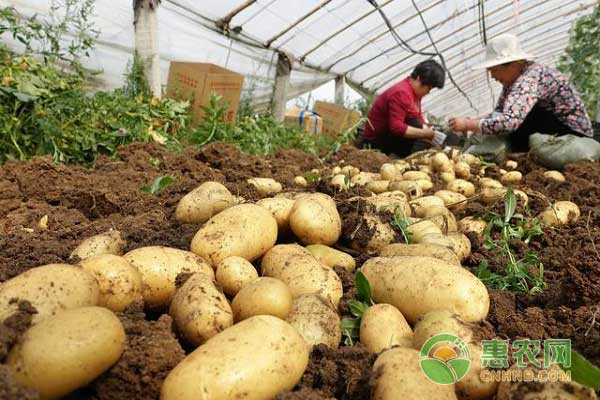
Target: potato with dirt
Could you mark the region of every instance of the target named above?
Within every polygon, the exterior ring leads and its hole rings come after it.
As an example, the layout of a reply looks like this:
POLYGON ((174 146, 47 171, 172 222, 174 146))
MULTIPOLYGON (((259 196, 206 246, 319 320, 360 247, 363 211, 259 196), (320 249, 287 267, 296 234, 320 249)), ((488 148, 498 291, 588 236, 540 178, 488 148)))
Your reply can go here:
POLYGON ((361 223, 372 233, 366 244, 358 239, 352 239, 350 245, 355 251, 379 252, 381 249, 390 244, 396 242, 396 233, 392 227, 387 223, 383 221, 379 215, 371 213, 363 214, 361 223))
POLYGON ((361 269, 372 286, 372 298, 377 303, 386 303, 394 305, 405 317, 410 323, 414 323, 420 315, 438 309, 449 310, 468 322, 482 321, 487 316, 490 302, 487 289, 483 283, 469 271, 459 266, 432 257, 414 256, 396 256, 392 257, 377 257, 366 260, 361 269))
POLYGON ((309 294, 296 297, 293 301, 287 320, 301 335, 309 347, 320 344, 324 344, 334 349, 338 348, 342 335, 340 317, 329 301, 318 295, 314 294, 309 294))
POLYGON ((281 281, 281 280, 269 277, 261 277, 244 285, 236 295, 231 304, 235 321, 238 322, 256 315, 271 315, 285 320, 290 312, 292 305, 292 293, 286 284, 281 281))
POLYGON ((170 372, 163 384, 161 392, 161 400, 197 400, 200 395, 207 399, 216 400, 227 400, 234 399, 255 400, 272 399, 279 394, 293 388, 300 380, 308 364, 308 346, 297 330, 288 323, 276 317, 262 315, 247 319, 216 335, 189 355, 170 372))
POLYGON ((580 209, 575 203, 568 201, 557 201, 550 207, 538 215, 538 220, 539 218, 545 227, 553 227, 560 226, 575 222, 580 218, 580 209))
POLYGON ((300 197, 296 201, 290 215, 290 227, 301 243, 305 245, 314 244, 318 244, 331 245, 336 243, 341 234, 342 223, 335 202, 331 197, 321 193, 312 193, 300 197))
POLYGON ((66 309, 98 305, 100 290, 95 276, 78 266, 63 264, 49 264, 43 266, 32 268, 0 284, 0 322, 18 310, 18 301, 11 301, 15 299, 29 301, 38 312, 32 316, 32 323, 37 323, 66 309))
POLYGON ((424 243, 415 244, 395 243, 383 248, 379 254, 382 257, 405 256, 426 256, 435 258, 460 266, 461 264, 456 254, 448 247, 436 244, 424 243))
POLYGON ((456 232, 458 229, 456 219, 453 213, 445 207, 437 206, 433 206, 426 209, 424 213, 423 218, 431 221, 435 223, 441 230, 444 234, 452 232, 456 232))
POLYGON ((126 242, 123 238, 121 232, 115 230, 111 230, 106 232, 87 238, 76 247, 72 252, 70 256, 71 260, 76 258, 83 259, 94 255, 107 254, 122 255, 126 245, 126 242))
POLYGON ((455 180, 447 184, 447 190, 461 194, 466 197, 472 197, 475 193, 475 186, 471 182, 461 179, 455 179, 455 180))
POLYGON ((210 219, 193 237, 190 247, 192 252, 209 261, 216 267, 221 261, 228 257, 235 256, 243 257, 249 261, 253 261, 261 256, 274 246, 278 235, 278 228, 277 221, 269 211, 264 208, 254 204, 242 204, 228 208, 210 219))
POLYGON ((409 217, 412 211, 407 200, 407 195, 400 191, 393 191, 384 193, 374 196, 366 197, 365 200, 374 207, 376 212, 388 211, 394 214, 398 213, 402 216, 409 217))
POLYGON ((271 178, 264 178, 256 177, 247 180, 248 184, 254 187, 261 196, 266 197, 274 195, 282 191, 282 185, 278 182, 271 178))
POLYGON ((233 256, 225 259, 218 264, 215 275, 216 280, 226 294, 234 297, 245 284, 253 281, 259 277, 255 267, 248 261, 241 257, 233 256))
POLYGON ((489 371, 491 369, 482 367, 482 352, 480 343, 470 343, 469 347, 471 364, 468 372, 461 380, 455 383, 456 394, 460 400, 479 400, 492 399, 497 392, 499 384, 491 380, 486 380, 482 379, 482 375, 485 376, 485 371, 489 371))
POLYGON ((420 197, 410 201, 409 203, 413 211, 413 215, 418 218, 422 218, 425 213, 426 209, 433 206, 442 207, 446 207, 443 199, 437 196, 433 196, 428 196, 420 197))
POLYGON ((398 180, 390 182, 388 189, 391 191, 400 191, 406 194, 409 200, 417 199, 423 195, 423 189, 414 181, 408 181, 410 180, 403 181, 399 181, 398 180))
POLYGON ((141 273, 143 289, 142 294, 146 307, 152 309, 160 309, 168 307, 176 291, 175 283, 177 276, 181 273, 203 273, 214 279, 214 270, 207 261, 193 253, 188 251, 162 246, 148 246, 135 249, 122 256, 141 273))
POLYGON ((481 239, 484 235, 485 230, 487 226, 487 222, 482 219, 471 216, 468 216, 458 221, 458 231, 464 234, 473 233, 481 239))
POLYGON ((190 224, 200 224, 205 222, 218 213, 234 205, 235 201, 233 196, 225 186, 218 182, 209 181, 202 184, 184 196, 177 205, 175 212, 175 217, 178 222, 190 224))
POLYGON ((456 315, 450 311, 445 309, 437 309, 420 315, 414 327, 414 340, 413 344, 415 349, 420 350, 424 343, 433 336, 442 333, 448 333, 457 336, 467 343, 472 341, 473 333, 469 324, 462 320, 456 315))
POLYGON ((289 222, 292 209, 295 203, 295 201, 291 199, 281 198, 267 198, 259 200, 255 204, 269 210, 277 222, 279 235, 283 235, 287 234, 290 230, 289 222))
POLYGON ((378 353, 395 346, 412 347, 413 341, 413 331, 400 311, 395 307, 389 304, 377 304, 368 308, 362 315, 360 327, 360 343, 373 353, 378 353))
POLYGON ((306 246, 306 249, 321 263, 331 268, 338 266, 343 268, 350 272, 354 271, 356 267, 356 263, 353 257, 346 253, 331 247, 319 244, 306 246))
POLYGON ((39 392, 42 399, 59 399, 77 389, 90 383, 117 362, 124 350, 125 332, 119 319, 109 309, 93 306, 63 310, 29 328, 9 353, 6 362, 18 382, 39 392))

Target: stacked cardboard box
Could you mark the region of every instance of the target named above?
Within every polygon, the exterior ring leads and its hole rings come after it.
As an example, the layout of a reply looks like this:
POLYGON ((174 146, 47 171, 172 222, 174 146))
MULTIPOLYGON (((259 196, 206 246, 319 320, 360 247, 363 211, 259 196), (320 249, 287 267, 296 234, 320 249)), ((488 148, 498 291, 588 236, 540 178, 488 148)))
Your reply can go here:
POLYGON ((296 108, 287 111, 284 118, 284 123, 287 125, 299 128, 311 134, 321 134, 323 127, 323 121, 321 117, 314 112, 309 110, 303 110, 296 108))
POLYGON ((343 133, 358 123, 361 117, 360 113, 346 108, 337 104, 319 101, 315 101, 314 110, 323 120, 323 134, 331 136, 337 136, 343 133))

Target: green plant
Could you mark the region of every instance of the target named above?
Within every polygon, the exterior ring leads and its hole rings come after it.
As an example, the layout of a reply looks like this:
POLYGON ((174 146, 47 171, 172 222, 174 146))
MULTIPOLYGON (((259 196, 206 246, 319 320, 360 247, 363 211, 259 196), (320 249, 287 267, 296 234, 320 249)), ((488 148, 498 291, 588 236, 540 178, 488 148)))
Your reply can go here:
POLYGON ((146 185, 141 188, 143 192, 151 194, 157 194, 161 192, 165 187, 171 185, 176 181, 174 177, 168 176, 160 176, 155 179, 151 185, 146 185))
POLYGON ((411 223, 409 219, 402 213, 396 211, 393 215, 393 219, 391 223, 392 227, 397 228, 400 232, 406 244, 411 244, 411 238, 412 234, 408 228, 411 223))
POLYGON ((349 345, 353 345, 354 341, 359 338, 360 332, 360 325, 363 314, 370 306, 374 304, 371 297, 371 287, 366 277, 361 271, 357 271, 355 275, 355 286, 357 290, 357 300, 353 300, 349 302, 350 313, 355 317, 349 318, 344 318, 341 322, 341 330, 344 337, 344 344, 349 345))
POLYGON ((511 240, 515 239, 520 240, 527 244, 532 237, 543 234, 539 221, 533 220, 528 220, 520 214, 515 214, 517 201, 513 190, 509 188, 504 196, 504 215, 499 215, 495 213, 489 213, 484 218, 489 221, 484 233, 485 241, 484 248, 495 251, 496 255, 508 259, 503 272, 494 272, 490 270, 488 260, 482 260, 476 273, 479 279, 488 286, 501 290, 506 290, 533 293, 541 292, 545 286, 543 278, 543 265, 535 253, 530 250, 524 257, 519 259, 515 256, 510 247, 511 240), (495 229, 499 230, 500 238, 494 239, 493 234, 495 229))
POLYGON ((143 61, 135 50, 133 58, 128 65, 128 70, 125 75, 125 84, 123 88, 123 94, 133 97, 139 96, 148 97, 152 97, 152 95, 149 84, 144 73, 144 65, 143 61))
POLYGON ((574 381, 592 388, 595 390, 600 390, 600 368, 594 365, 586 359, 579 353, 575 350, 571 350, 571 366, 566 370, 571 372, 571 377, 574 381))

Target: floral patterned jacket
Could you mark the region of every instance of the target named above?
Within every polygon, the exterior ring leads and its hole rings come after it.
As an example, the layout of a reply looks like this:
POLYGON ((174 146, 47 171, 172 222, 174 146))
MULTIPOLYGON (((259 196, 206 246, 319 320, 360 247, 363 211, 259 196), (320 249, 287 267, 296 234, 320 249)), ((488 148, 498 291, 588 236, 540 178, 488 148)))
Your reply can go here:
POLYGON ((553 112, 557 119, 574 131, 586 136, 593 136, 593 131, 591 121, 586 111, 583 103, 575 88, 571 85, 567 77, 554 69, 537 63, 529 62, 520 77, 510 86, 505 86, 499 99, 495 111, 481 120, 480 126, 482 134, 509 134, 518 128, 532 109, 537 104, 545 110, 553 112))

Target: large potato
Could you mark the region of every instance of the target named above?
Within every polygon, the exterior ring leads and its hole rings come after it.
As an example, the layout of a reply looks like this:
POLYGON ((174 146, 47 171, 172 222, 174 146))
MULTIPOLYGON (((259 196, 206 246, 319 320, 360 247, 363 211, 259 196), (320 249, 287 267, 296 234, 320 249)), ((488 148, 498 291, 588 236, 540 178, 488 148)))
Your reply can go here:
POLYGON ((438 152, 433 156, 431 160, 431 164, 434 170, 434 171, 445 172, 449 172, 453 170, 453 166, 450 160, 446 154, 442 152, 438 152))
POLYGON ((502 200, 507 192, 507 188, 484 187, 480 193, 480 202, 486 205, 490 205, 502 200))
POLYGON ((385 211, 389 211, 395 214, 397 213, 406 217, 410 216, 412 211, 408 202, 406 194, 400 191, 393 191, 380 194, 376 196, 371 196, 366 198, 367 202, 374 206, 377 212, 385 211))
POLYGON ((110 254, 102 254, 100 255, 92 256, 80 261, 79 265, 85 270, 93 274, 98 283, 100 292, 99 296, 98 305, 109 309, 116 312, 121 312, 130 304, 137 301, 142 301, 142 274, 123 257, 110 254))
POLYGON ((454 164, 454 171, 456 176, 462 179, 466 179, 470 177, 471 173, 469 164, 463 161, 460 161, 454 164))
POLYGON ((321 193, 315 193, 301 197, 297 200, 290 215, 290 226, 293 232, 298 238, 302 244, 317 244, 332 245, 337 241, 341 233, 341 219, 336 207, 334 200, 330 197, 321 193))
POLYGON ((424 314, 419 317, 414 327, 414 348, 420 350, 424 343, 432 337, 438 334, 445 333, 452 334, 460 338, 467 343, 471 341, 473 337, 473 333, 471 329, 468 325, 449 310, 441 309, 437 309, 424 314))
POLYGON ((480 280, 467 270, 461 267, 432 257, 397 256, 388 258, 380 257, 372 258, 366 261, 362 268, 363 272, 371 285, 373 300, 378 303, 387 303, 396 306, 409 322, 414 323, 421 314, 437 309, 445 309, 451 311, 467 322, 483 320, 487 315, 489 308, 489 296, 486 288, 480 280))
POLYGON ((120 357, 124 349, 125 333, 121 322, 110 310, 99 307, 83 307, 75 309, 64 310, 30 328, 25 333, 9 353, 6 363, 14 375, 17 382, 38 391, 42 399, 59 399, 73 391, 90 383, 115 363, 120 357))
POLYGON ((475 193, 475 186, 471 182, 461 179, 457 179, 447 184, 447 189, 454 192, 459 193, 466 197, 472 197, 475 193))
POLYGON ((351 185, 363 186, 370 182, 374 180, 378 180, 381 178, 380 174, 367 172, 360 172, 360 173, 352 177, 350 180, 351 185))
POLYGON ((381 179, 384 180, 391 181, 395 179, 397 175, 401 175, 398 172, 398 171, 394 165, 390 163, 385 163, 381 166, 380 171, 381 179))
POLYGON ((416 220, 411 223, 407 228, 407 229, 410 234, 410 243, 426 243, 426 236, 433 234, 442 234, 441 229, 433 222, 429 220, 416 220))
POLYGON ((425 197, 420 197, 410 201, 410 205, 413 210, 413 215, 421 219, 425 213, 425 210, 430 207, 435 206, 442 207, 446 207, 443 199, 437 196, 423 196, 425 197))
POLYGON ((255 267, 248 261, 241 257, 233 256, 225 259, 218 264, 215 276, 217 281, 225 293, 231 296, 235 296, 244 285, 258 278, 258 274, 255 267))
POLYGON ((266 198, 256 202, 256 205, 263 207, 269 211, 270 211, 274 218, 276 219, 278 227, 278 231, 280 235, 288 233, 290 229, 289 225, 290 215, 293 207, 295 203, 295 201, 291 199, 281 198, 266 198))
POLYGON ((433 222, 441 229, 442 233, 456 232, 458 229, 456 219, 453 213, 445 207, 437 206, 431 206, 433 207, 426 208, 422 218, 427 219, 433 222))
POLYGON ((378 194, 384 193, 385 192, 389 190, 389 181, 385 180, 375 180, 368 182, 365 186, 365 188, 373 193, 378 194))
POLYGON ((123 256, 128 262, 141 272, 143 288, 142 292, 145 305, 149 308, 158 308, 167 307, 171 301, 176 289, 175 285, 176 277, 181 273, 204 273, 214 279, 214 273, 212 267, 202 258, 193 253, 183 250, 160 246, 150 246, 138 248, 129 252, 123 256))
POLYGON ((380 354, 373 366, 373 370, 374 386, 371 398, 373 400, 419 400, 423 399, 448 400, 457 400, 453 385, 440 385, 430 381, 421 369, 419 362, 419 351, 408 348, 398 347, 386 351, 380 354))
POLYGON ((202 184, 184 196, 179 202, 176 208, 175 215, 176 220, 181 223, 196 224, 204 223, 214 215, 235 204, 234 197, 226 187, 220 183, 210 181, 202 184))
POLYGON ((269 211, 262 207, 252 204, 241 204, 227 209, 210 219, 195 235, 191 243, 191 251, 211 262, 214 267, 227 257, 239 256, 251 261, 260 257, 274 245, 277 239, 278 229, 277 221, 269 211))
POLYGON ((289 288, 281 280, 269 277, 262 277, 244 285, 236 295, 232 302, 232 308, 234 315, 235 321, 240 321, 258 315, 272 315, 282 319, 286 319, 292 306, 292 294, 289 288))
POLYGON ((392 227, 387 223, 383 222, 377 214, 364 213, 363 216, 363 222, 372 233, 372 234, 367 243, 364 243, 358 239, 352 240, 351 245, 352 248, 359 251, 376 252, 380 251, 384 247, 392 243, 396 242, 396 233, 392 227))
POLYGON ((278 245, 274 247, 263 257, 261 265, 263 275, 279 279, 288 286, 294 298, 304 294, 319 294, 337 307, 342 295, 342 285, 340 280, 336 273, 330 268, 323 265, 313 257, 309 251, 298 245, 293 244, 289 245, 278 245))
POLYGON ((65 264, 49 264, 31 269, 6 281, 0 285, 0 322, 18 310, 18 302, 11 302, 12 299, 27 300, 36 308, 37 312, 32 318, 32 322, 36 323, 63 310, 80 307, 97 305, 99 298, 99 287, 95 277, 90 273, 79 267, 65 264))
POLYGON ((308 347, 296 329, 286 322, 276 317, 263 315, 250 318, 239 323, 213 337, 189 355, 170 372, 163 384, 161 392, 161 400, 197 400, 201 398, 213 400, 229 400, 234 399, 255 400, 274 399, 276 395, 292 388, 298 383, 308 364, 308 347))
POLYGON ((496 393, 498 388, 498 382, 491 380, 484 381, 482 378, 482 372, 489 369, 482 367, 482 355, 481 344, 469 344, 471 365, 465 377, 463 378, 455 384, 456 392, 459 400, 477 400, 492 399, 496 393))
POLYGON ((377 304, 368 308, 362 316, 360 327, 360 341, 370 352, 377 353, 395 346, 412 347, 413 337, 413 332, 401 312, 395 307, 389 304, 377 304))
POLYGON ((120 232, 116 230, 112 230, 90 237, 86 239, 74 249, 70 256, 72 258, 84 259, 93 255, 106 254, 122 255, 126 244, 120 232))
POLYGON ((176 292, 170 306, 169 313, 172 317, 179 330, 190 343, 197 346, 201 344, 213 336, 233 325, 233 312, 224 294, 217 289, 212 276, 202 273, 194 273, 187 280, 176 292))
POLYGON ((329 302, 318 295, 314 294, 306 294, 298 297, 294 299, 291 310, 287 318, 287 320, 302 336, 309 347, 319 344, 324 344, 334 349, 338 348, 342 336, 341 329, 341 322, 338 314, 329 302))
POLYGON ((431 180, 431 179, 430 175, 424 172, 420 171, 408 171, 403 174, 403 179, 406 180, 410 181, 425 180, 431 180))
POLYGON ((569 201, 557 201, 548 209, 538 215, 538 217, 546 227, 559 226, 578 221, 580 215, 580 209, 576 204, 569 201))
MULTIPOLYGON (((424 192, 433 188, 433 184, 431 180, 427 179, 418 179, 414 181, 424 192)), ((442 173, 442 175, 445 174, 447 173, 442 173)))
POLYGON ((450 248, 436 244, 423 243, 415 244, 394 243, 383 248, 379 255, 382 257, 405 256, 424 256, 436 258, 459 266, 461 265, 460 261, 455 253, 450 248))
POLYGON ((323 245, 315 244, 313 245, 306 246, 306 249, 321 263, 331 268, 337 266, 342 267, 350 272, 354 272, 356 265, 354 258, 348 254, 333 248, 323 245))
POLYGON ((448 238, 450 238, 452 242, 452 249, 457 255, 461 261, 464 261, 467 257, 471 255, 471 243, 468 237, 462 233, 458 232, 447 233, 448 238))

